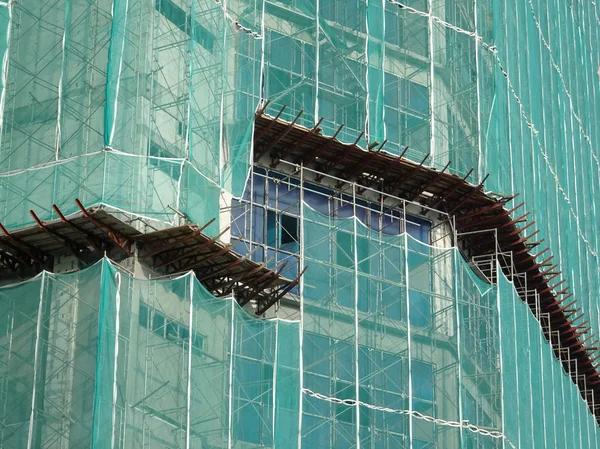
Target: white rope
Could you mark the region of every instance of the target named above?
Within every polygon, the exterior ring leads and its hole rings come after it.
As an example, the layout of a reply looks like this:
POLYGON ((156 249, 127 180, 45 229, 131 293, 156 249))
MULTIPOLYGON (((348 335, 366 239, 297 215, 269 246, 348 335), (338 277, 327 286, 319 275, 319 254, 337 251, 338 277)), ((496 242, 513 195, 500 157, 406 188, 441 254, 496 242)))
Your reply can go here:
POLYGON ((474 31, 466 30, 445 21, 439 17, 429 13, 418 10, 398 1, 394 0, 387 0, 387 1, 400 7, 410 13, 418 15, 422 17, 430 19, 434 22, 454 31, 468 36, 473 37, 485 48, 493 53, 497 52, 496 51, 496 47, 490 45, 483 41, 483 38, 474 31))
MULTIPOLYGON (((395 0, 387 0, 391 3, 397 5, 408 12, 422 17, 431 18, 431 20, 457 32, 474 38, 486 49, 494 55, 495 60, 507 81, 508 86, 513 96, 519 105, 520 112, 526 124, 533 134, 540 151, 555 181, 557 187, 567 204, 575 221, 579 237, 583 240, 589 251, 594 257, 598 257, 598 253, 591 245, 589 241, 584 235, 581 229, 579 219, 573 208, 571 201, 560 183, 559 178, 551 164, 547 154, 541 144, 539 137, 539 132, 525 111, 522 102, 513 85, 507 71, 504 67, 499 57, 497 48, 484 42, 481 36, 477 35, 474 31, 465 30, 449 23, 438 17, 411 7, 395 0)), ((591 144, 591 139, 586 134, 581 121, 572 108, 572 111, 575 116, 586 139, 591 144)), ((561 72, 560 76, 567 93, 568 91, 561 72)), ((592 154, 595 160, 600 163, 596 158, 592 149, 592 154)), ((557 71, 561 69, 553 62, 557 71)), ((571 96, 569 92, 568 95, 572 105, 571 96)), ((545 45, 548 45, 544 38, 545 45)))
POLYGON ((504 67, 499 57, 497 52, 494 53, 497 64, 507 81, 508 86, 513 96, 519 105, 520 112, 526 124, 534 135, 535 140, 540 151, 555 181, 557 187, 567 204, 576 223, 578 234, 585 243, 591 253, 594 257, 598 256, 597 252, 592 248, 590 243, 584 235, 581 229, 579 219, 573 208, 572 204, 566 192, 560 183, 559 178, 549 160, 548 156, 540 142, 539 136, 539 132, 525 111, 523 105, 519 96, 515 90, 508 73, 504 67))
POLYGON ((263 36, 259 33, 241 24, 238 19, 230 15, 220 0, 214 0, 221 8, 223 12, 225 17, 235 26, 235 28, 251 36, 256 39, 262 39, 263 36))
POLYGON ((533 4, 531 0, 528 0, 532 16, 542 42, 548 51, 551 62, 561 81, 563 89, 569 100, 569 104, 572 114, 578 123, 579 125, 580 131, 584 138, 589 144, 592 156, 595 161, 597 166, 600 166, 600 162, 597 157, 592 146, 592 142, 589 136, 584 129, 583 123, 573 106, 573 102, 571 94, 568 89, 561 70, 557 63, 555 62, 550 45, 546 40, 541 28, 540 24, 535 13, 533 4))
POLYGON ((425 415, 417 411, 395 409, 380 406, 353 399, 342 399, 334 397, 329 397, 319 393, 314 392, 304 387, 301 391, 308 396, 321 400, 335 404, 344 405, 350 407, 355 407, 359 405, 373 410, 410 416, 417 419, 443 426, 466 429, 474 433, 505 441, 512 449, 517 449, 515 445, 502 432, 496 431, 490 431, 472 424, 465 420, 461 422, 446 420, 425 415))
POLYGON ((12 2, 8 3, 2 3, 0 6, 8 8, 8 21, 6 35, 6 47, 2 60, 1 72, 2 87, 0 93, 0 139, 2 136, 2 132, 4 128, 4 109, 6 98, 6 93, 8 78, 9 56, 10 40, 12 25, 12 2))
MULTIPOLYGON (((120 294, 121 280, 121 274, 117 271, 115 274, 115 286, 116 290, 115 303, 115 332, 114 353, 114 357, 113 361, 114 365, 113 374, 112 411, 111 449, 115 448, 116 439, 117 419, 118 384, 118 369, 119 347, 120 321, 120 314, 121 298, 120 294)), ((109 302, 111 299, 107 299, 109 302)))

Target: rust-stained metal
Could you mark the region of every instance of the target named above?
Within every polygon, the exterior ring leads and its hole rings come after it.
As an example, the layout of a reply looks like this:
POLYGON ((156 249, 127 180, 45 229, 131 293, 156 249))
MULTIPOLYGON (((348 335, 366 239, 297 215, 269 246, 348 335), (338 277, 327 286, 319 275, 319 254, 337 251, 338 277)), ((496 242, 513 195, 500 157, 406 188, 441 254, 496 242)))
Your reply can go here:
MULTIPOLYGON (((483 191, 483 181, 474 186, 467 181, 474 170, 470 170, 464 177, 439 172, 422 164, 403 159, 409 147, 404 148, 399 157, 382 151, 378 152, 363 150, 354 145, 345 144, 296 124, 290 130, 289 123, 260 113, 256 117, 255 126, 258 132, 276 121, 269 131, 269 139, 277 139, 284 132, 288 132, 272 149, 279 157, 293 163, 304 162, 308 168, 320 171, 315 181, 320 182, 328 172, 353 181, 361 163, 368 162, 367 175, 355 179, 364 186, 370 187, 376 183, 381 190, 411 201, 418 201, 425 206, 436 209, 443 203, 444 209, 454 216, 458 233, 492 229, 496 230, 498 238, 481 235, 459 237, 472 254, 490 255, 498 251, 509 254, 511 258, 501 258, 501 267, 509 277, 515 268, 520 276, 514 277, 515 286, 520 292, 531 288, 539 294, 538 306, 526 296, 521 297, 532 307, 540 307, 540 319, 544 324, 546 339, 567 344, 566 338, 572 339, 573 333, 582 330, 576 327, 571 333, 565 306, 574 295, 563 285, 565 278, 551 286, 554 279, 562 275, 559 268, 551 263, 553 259, 547 256, 540 263, 539 259, 551 249, 546 247, 534 254, 532 250, 544 243, 544 239, 533 241, 540 229, 524 237, 525 232, 536 224, 533 220, 520 228, 516 226, 529 216, 526 212, 514 219, 510 218, 514 213, 525 206, 524 202, 507 209, 505 205, 519 195, 502 195, 483 191), (555 338, 550 336, 549 326, 553 329, 560 329, 555 338), (344 173, 352 174, 351 178, 339 175, 344 173), (312 160, 318 155, 319 161, 312 160)), ((576 365, 580 371, 590 366, 589 351, 583 350, 565 364, 572 368, 576 365)), ((595 390, 596 403, 600 403, 600 385, 595 390)), ((427 207, 422 207, 421 214, 427 213, 427 207)))
POLYGON ((62 222, 72 229, 84 236, 87 241, 94 249, 98 251, 102 251, 102 245, 98 239, 90 233, 66 218, 62 212, 55 203, 51 206, 55 212, 59 217, 62 222))
POLYGON ((79 250, 78 251, 77 245, 68 239, 59 235, 59 234, 46 227, 44 223, 37 216, 33 210, 28 211, 38 226, 46 233, 50 236, 56 241, 60 244, 76 258, 82 262, 85 262, 85 259, 79 250))
POLYGON ((126 239, 117 232, 116 232, 107 225, 101 223, 92 216, 86 209, 77 197, 74 201, 80 210, 83 215, 100 230, 104 233, 118 246, 129 254, 131 255, 131 248, 126 239))

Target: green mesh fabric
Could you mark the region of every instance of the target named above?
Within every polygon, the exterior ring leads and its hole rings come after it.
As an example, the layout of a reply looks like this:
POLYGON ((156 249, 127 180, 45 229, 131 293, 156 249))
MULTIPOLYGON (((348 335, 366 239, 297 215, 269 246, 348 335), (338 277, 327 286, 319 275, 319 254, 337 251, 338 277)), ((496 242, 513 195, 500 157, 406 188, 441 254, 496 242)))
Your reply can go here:
POLYGON ((81 0, 34 1, 1 3, 0 17, 3 60, 0 147, 0 212, 10 229, 32 223, 27 211, 32 205, 43 219, 53 217, 47 197, 69 204, 77 194, 87 205, 104 203, 167 222, 175 222, 170 206, 199 221, 218 217, 219 190, 240 196, 246 182, 252 150, 253 115, 262 100, 270 99, 270 114, 286 106, 281 118, 290 120, 303 110, 298 123, 311 128, 321 115, 323 134, 331 135, 344 123, 337 139, 352 143, 362 131, 361 145, 386 142, 383 150, 397 155, 407 145, 406 157, 429 165, 463 175, 474 169, 470 179, 475 184, 490 172, 486 189, 508 195, 519 193, 564 273, 569 273, 571 288, 596 334, 600 331, 598 311, 592 299, 598 290, 598 244, 594 203, 600 187, 599 135, 594 126, 598 108, 598 9, 596 3, 529 0, 376 1, 364 0, 274 1, 152 0, 102 0, 91 3, 81 0), (187 186, 208 187, 206 199, 188 198, 187 186), (102 151, 110 154, 92 162, 102 151))
POLYGON ((502 274, 496 287, 480 281, 455 250, 426 246, 405 234, 385 239, 352 218, 336 223, 306 208, 306 227, 337 247, 332 258, 307 242, 305 257, 313 267, 328 271, 332 284, 320 284, 317 294, 309 294, 313 279, 305 279, 306 294, 300 321, 262 320, 250 316, 230 298, 213 298, 191 274, 170 280, 140 280, 126 274, 106 259, 81 272, 59 275, 46 272, 28 282, 0 289, 0 406, 1 414, 0 448, 37 447, 144 448, 373 447, 594 448, 600 443, 595 420, 539 330, 539 323, 502 274), (501 432, 508 439, 501 439, 460 427, 424 420, 421 416, 476 425, 479 430, 501 432), (343 282, 349 272, 348 288, 340 295, 336 282, 343 282), (346 240, 347 229, 356 227, 356 239, 346 240), (434 313, 428 313, 422 297, 428 297, 434 313))
MULTIPOLYGON (((490 173, 485 189, 507 195, 519 193, 536 224, 539 235, 551 249, 595 335, 599 335, 597 211, 599 176, 598 6, 595 2, 456 0, 316 0, 152 0, 35 0, 0 2, 0 110, 0 221, 11 230, 31 224, 30 208, 43 220, 53 219, 52 203, 67 213, 75 212, 75 197, 87 206, 104 204, 153 220, 176 223, 174 208, 199 224, 218 218, 207 231, 214 235, 229 224, 218 221, 223 196, 242 196, 252 155, 253 115, 261 102, 270 99, 269 114, 287 106, 281 117, 311 127, 323 116, 322 133, 330 136, 344 123, 337 139, 352 143, 362 131, 361 145, 386 142, 383 150, 419 162, 463 176, 474 169, 469 181, 477 183, 490 173)), ((302 322, 255 322, 230 301, 213 298, 190 276, 170 281, 143 281, 130 278, 106 261, 81 273, 60 276, 46 273, 29 282, 0 290, 1 447, 275 447, 511 447, 508 443, 469 430, 423 421, 412 411, 503 432, 516 447, 597 447, 597 425, 542 334, 537 321, 502 275, 494 288, 474 277, 456 250, 429 247, 404 236, 389 236, 364 228, 358 218, 334 219, 304 207, 302 258, 310 267, 302 283, 302 322), (326 396, 408 411, 409 415, 329 402, 300 393, 303 387, 326 396)))
POLYGON ((263 321, 251 317, 231 299, 217 299, 205 290, 191 274, 173 280, 149 281, 135 279, 120 271, 106 259, 86 270, 68 275, 43 274, 23 284, 0 289, 0 374, 0 406, 1 414, 0 448, 44 447, 137 448, 183 448, 228 447, 254 442, 250 447, 284 446, 290 437, 297 441, 298 403, 300 397, 299 368, 299 322, 263 321))
POLYGON ((492 38, 498 50, 496 56, 483 52, 494 70, 494 89, 488 89, 489 133, 486 132, 486 146, 483 170, 491 174, 488 189, 502 192, 521 193, 520 199, 536 221, 536 229, 528 228, 526 235, 540 229, 536 240, 545 239, 544 244, 550 247, 581 308, 585 312, 594 333, 598 333, 598 309, 594 297, 598 287, 598 248, 596 211, 593 205, 599 188, 598 163, 598 132, 594 117, 598 111, 598 12, 595 3, 571 5, 563 2, 515 1, 494 4, 492 38))
POLYGON ((331 398, 359 400, 362 404, 347 408, 311 396, 303 398, 301 440, 308 447, 378 447, 549 447, 594 447, 598 445, 597 425, 580 393, 554 355, 554 351, 543 337, 539 322, 501 272, 498 285, 490 285, 477 277, 456 249, 428 246, 407 235, 393 236, 365 227, 359 218, 333 218, 304 205, 303 212, 304 260, 309 269, 303 279, 302 339, 303 387, 331 398), (429 422, 416 413, 443 419, 466 421, 483 429, 501 431, 507 439, 495 439, 470 430, 429 422), (407 410, 409 416, 387 412, 370 406, 407 410))

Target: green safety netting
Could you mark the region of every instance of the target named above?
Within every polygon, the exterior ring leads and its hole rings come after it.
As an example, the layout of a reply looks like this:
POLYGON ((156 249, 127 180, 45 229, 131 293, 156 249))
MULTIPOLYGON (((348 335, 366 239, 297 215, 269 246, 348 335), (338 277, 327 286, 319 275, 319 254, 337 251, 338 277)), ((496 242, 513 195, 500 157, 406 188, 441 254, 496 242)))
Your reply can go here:
POLYGON ((218 185, 209 180, 187 161, 152 157, 148 158, 119 153, 104 151, 30 170, 24 170, 0 176, 0 187, 4 195, 2 202, 3 224, 10 228, 18 228, 32 220, 28 210, 35 210, 41 219, 58 219, 51 207, 54 203, 65 213, 79 211, 73 199, 77 198, 87 207, 101 203, 148 219, 177 224, 177 215, 173 209, 184 213, 191 222, 203 224, 215 217, 216 221, 206 230, 215 234, 219 228, 219 199, 221 190, 218 185))
POLYGON ((97 448, 205 448, 258 447, 258 440, 282 448, 292 435, 297 441, 298 405, 300 395, 299 376, 299 322, 261 321, 251 317, 229 298, 215 298, 203 288, 191 273, 173 280, 147 281, 130 277, 105 259, 90 268, 73 274, 57 275, 45 272, 33 280, 0 290, 0 405, 1 411, 0 448, 92 447, 97 448))
MULTIPOLYGON (((30 223, 29 209, 50 220, 54 203, 66 213, 75 211, 74 197, 87 205, 104 204, 154 220, 176 223, 174 208, 200 224, 219 216, 223 191, 241 196, 250 164, 254 113, 261 100, 270 99, 269 113, 288 106, 281 117, 291 121, 303 109, 298 123, 310 127, 323 115, 323 134, 331 135, 344 123, 337 139, 351 143, 365 130, 361 144, 388 141, 383 149, 396 155, 408 144, 407 158, 440 168, 464 175, 473 167, 472 183, 490 173, 485 189, 507 194, 519 193, 556 258, 595 335, 599 335, 597 198, 600 187, 598 148, 598 8, 595 2, 512 0, 301 1, 128 0, 0 2, 0 52, 2 56, 0 146, 0 220, 11 230, 30 223)), ((3 413, 4 447, 35 447, 48 433, 89 444, 133 447, 143 444, 208 447, 298 444, 313 447, 404 447, 507 446, 483 434, 360 406, 350 407, 299 394, 299 383, 320 394, 471 423, 505 433, 516 447, 596 447, 596 424, 542 335, 536 320, 501 274, 496 288, 477 280, 453 249, 430 248, 405 236, 391 236, 365 229, 358 220, 325 217, 305 207, 303 256, 310 268, 304 279, 303 323, 252 322, 230 302, 214 299, 189 277, 173 281, 137 281, 121 273, 118 289, 115 269, 107 262, 76 275, 45 275, 22 285, 3 290, 2 339, 13 336, 11 346, 2 345, 2 405, 13 414, 3 413), (254 356, 235 358, 247 349, 221 347, 221 358, 210 359, 164 333, 164 360, 158 366, 127 352, 134 331, 155 339, 152 326, 124 317, 142 313, 171 319, 151 305, 168 296, 182 300, 172 319, 189 318, 190 300, 219 331, 205 344, 230 343, 233 335, 264 335, 254 356), (115 345, 117 289, 123 299, 122 346, 115 345), (261 362, 259 371, 239 369, 251 378, 231 376, 246 361, 261 362), (54 364, 65 380, 42 379, 54 364), (78 317, 74 329, 52 306, 78 317), (73 416, 64 411, 79 396, 82 402, 73 416), (272 394, 279 383, 285 391, 298 390, 298 396, 272 394), (146 297, 147 310, 135 306, 146 297)), ((211 233, 229 224, 214 222, 211 233)), ((161 358, 154 346, 145 353, 161 358)))
MULTIPOLYGON (((216 214, 203 212, 200 205, 216 210, 219 189, 240 196, 246 181, 251 155, 254 113, 261 100, 271 99, 270 113, 287 106, 281 117, 290 120, 301 110, 305 111, 297 123, 311 127, 321 115, 323 133, 332 135, 343 122, 338 139, 352 143, 363 130, 362 144, 387 141, 384 150, 397 155, 408 144, 407 158, 440 168, 450 162, 449 170, 462 175, 475 168, 470 180, 477 182, 490 172, 486 189, 509 195, 520 192, 543 237, 552 249, 595 332, 599 333, 599 314, 593 299, 598 291, 598 221, 593 204, 600 190, 599 134, 594 125, 600 103, 598 93, 598 10, 597 3, 530 0, 375 1, 367 0, 226 0, 99 0, 38 0, 0 3, 0 50, 3 55, 0 161, 2 218, 13 228, 30 223, 30 217, 12 203, 36 204, 39 192, 31 177, 53 172, 57 178, 46 187, 60 198, 67 183, 69 192, 84 191, 97 203, 126 207, 134 213, 171 222, 174 207, 191 217, 216 214), (113 180, 92 179, 95 165, 82 157, 102 152, 129 169, 114 173, 113 180), (177 164, 190 173, 182 178, 194 186, 209 186, 207 200, 188 199, 177 164), (111 186, 127 184, 127 202, 110 194, 111 186), (71 164, 66 173, 50 165, 71 164), (137 164, 125 155, 143 158, 137 164)), ((42 204, 47 218, 52 216, 49 204, 42 204)))
MULTIPOLYGON (((30 217, 14 204, 37 204, 39 183, 29 180, 53 172, 57 178, 47 185, 51 196, 66 196, 61 187, 97 202, 122 207, 139 215, 173 222, 172 206, 192 218, 216 215, 220 190, 240 196, 245 184, 251 156, 254 112, 262 100, 270 99, 270 113, 287 106, 281 117, 290 120, 303 110, 298 123, 311 128, 321 115, 323 133, 331 135, 344 123, 337 139, 352 143, 363 130, 362 144, 387 141, 384 150, 397 155, 408 144, 407 158, 440 168, 450 162, 449 171, 463 175, 474 169, 470 179, 474 184, 490 173, 486 189, 508 195, 518 192, 536 221, 540 237, 548 243, 597 335, 600 328, 595 298, 598 291, 598 246, 595 203, 600 187, 599 135, 594 125, 599 106, 598 8, 595 2, 456 0, 388 0, 379 2, 368 0, 226 0, 99 0, 37 1, 0 3, 3 59, 0 159, 0 212, 12 229, 30 223, 30 217), (97 165, 84 158, 103 151, 125 170, 92 180, 97 165), (187 197, 186 184, 210 190, 205 199, 187 197), (126 184, 127 198, 111 195, 111 188, 126 184), (47 167, 69 163, 69 170, 47 167), (177 165, 189 174, 177 175, 177 165)), ((50 204, 42 203, 38 215, 52 218, 50 204)))
POLYGON ((598 447, 600 441, 594 417, 541 333, 539 323, 501 272, 496 286, 479 279, 456 250, 427 246, 406 234, 391 236, 366 228, 357 218, 333 219, 305 206, 303 214, 307 271, 302 287, 299 320, 261 320, 250 316, 231 298, 214 298, 191 273, 174 279, 149 280, 134 278, 106 259, 83 271, 61 275, 45 272, 28 282, 0 288, 0 447, 187 448, 355 448, 362 447, 381 448, 585 448, 598 447))

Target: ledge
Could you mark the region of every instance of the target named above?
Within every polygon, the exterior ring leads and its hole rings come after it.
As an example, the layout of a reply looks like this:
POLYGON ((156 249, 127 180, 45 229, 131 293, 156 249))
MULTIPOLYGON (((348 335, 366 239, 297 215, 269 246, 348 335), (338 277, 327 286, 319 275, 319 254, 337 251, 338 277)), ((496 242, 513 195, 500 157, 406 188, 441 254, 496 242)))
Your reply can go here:
POLYGON ((176 275, 193 270, 200 281, 216 296, 227 296, 233 293, 241 307, 253 300, 257 302, 256 314, 261 315, 295 287, 303 272, 294 280, 287 279, 281 275, 286 262, 282 262, 272 269, 261 263, 254 262, 247 256, 241 256, 232 250, 233 244, 224 244, 218 239, 228 228, 215 237, 210 237, 203 232, 215 219, 201 226, 193 224, 145 233, 141 232, 100 207, 85 208, 79 201, 75 200, 80 209, 80 213, 66 217, 57 206, 52 206, 59 219, 44 222, 39 219, 34 211, 30 211, 37 225, 10 232, 0 222, 0 273, 11 273, 10 280, 27 279, 44 270, 52 271, 56 258, 63 255, 73 257, 73 271, 91 265, 107 254, 117 261, 137 255, 138 259, 153 270, 164 275, 176 275))
MULTIPOLYGON (((548 253, 549 249, 536 249, 543 241, 532 240, 540 231, 534 231, 524 238, 523 231, 535 227, 535 221, 528 221, 529 213, 520 211, 524 203, 508 206, 518 195, 505 196, 484 191, 484 183, 488 176, 475 186, 468 181, 473 169, 462 177, 447 172, 450 162, 440 171, 425 165, 429 154, 419 164, 403 158, 408 146, 399 157, 383 151, 384 143, 365 150, 356 145, 364 134, 358 135, 354 144, 343 144, 336 139, 343 125, 331 136, 323 136, 319 127, 322 119, 311 129, 296 124, 302 112, 290 123, 279 118, 285 107, 273 116, 266 114, 267 102, 255 115, 254 160, 259 165, 274 169, 283 161, 302 166, 345 180, 337 184, 339 189, 346 182, 378 190, 446 213, 453 217, 458 238, 456 244, 466 253, 477 258, 498 258, 504 273, 514 284, 522 300, 527 303, 540 322, 545 338, 551 343, 556 356, 579 389, 598 421, 600 414, 600 375, 594 364, 593 354, 598 350, 596 337, 588 334, 591 329, 572 296, 561 272, 548 253)), ((493 281, 493 270, 486 274, 493 281)))

